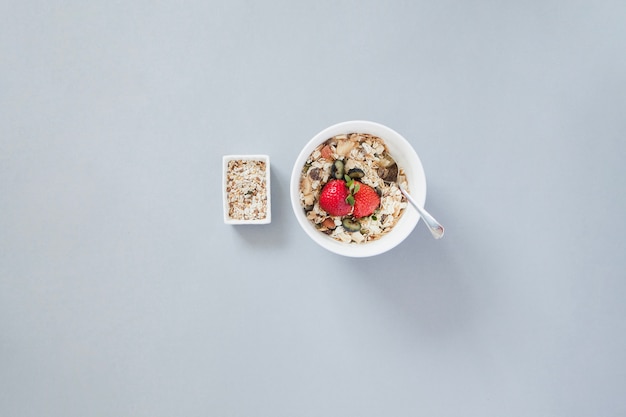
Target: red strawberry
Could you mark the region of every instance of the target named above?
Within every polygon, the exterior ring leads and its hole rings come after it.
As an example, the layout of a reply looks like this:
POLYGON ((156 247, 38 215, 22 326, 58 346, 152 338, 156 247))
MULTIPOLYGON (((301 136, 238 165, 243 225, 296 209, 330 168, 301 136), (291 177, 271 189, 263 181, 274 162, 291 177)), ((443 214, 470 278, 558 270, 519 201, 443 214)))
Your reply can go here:
POLYGON ((332 216, 344 216, 348 214, 352 211, 352 207, 346 200, 349 194, 349 190, 344 180, 335 179, 328 182, 323 188, 320 195, 319 202, 320 207, 332 216))
POLYGON ((358 191, 354 195, 354 207, 353 216, 356 218, 362 218, 370 215, 380 206, 380 197, 374 189, 368 185, 359 182, 355 182, 358 186, 358 191))

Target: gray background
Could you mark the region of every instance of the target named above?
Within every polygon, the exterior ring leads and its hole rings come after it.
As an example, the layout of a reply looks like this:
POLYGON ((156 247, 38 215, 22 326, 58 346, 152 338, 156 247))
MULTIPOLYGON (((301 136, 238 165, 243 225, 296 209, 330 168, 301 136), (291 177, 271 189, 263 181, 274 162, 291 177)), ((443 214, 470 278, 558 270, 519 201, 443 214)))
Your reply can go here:
POLYGON ((626 416, 625 196, 626 120, 626 4, 622 1, 271 1, 40 1, 1 2, 0 13, 0 416, 288 416, 626 416), (316 133, 331 124, 349 119, 368 119, 389 125, 407 137, 422 158, 428 181, 427 207, 448 229, 443 241, 433 241, 421 223, 404 243, 382 256, 359 260, 340 257, 315 245, 299 227, 289 205, 288 181, 297 152, 316 133), (273 223, 267 226, 235 227, 222 224, 221 156, 232 153, 267 153, 272 159, 273 223))

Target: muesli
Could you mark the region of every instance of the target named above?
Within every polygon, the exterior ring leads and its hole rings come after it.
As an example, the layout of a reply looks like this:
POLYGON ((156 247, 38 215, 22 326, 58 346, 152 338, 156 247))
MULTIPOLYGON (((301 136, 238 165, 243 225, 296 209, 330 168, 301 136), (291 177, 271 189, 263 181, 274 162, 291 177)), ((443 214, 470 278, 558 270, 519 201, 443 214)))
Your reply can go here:
POLYGON ((226 181, 226 188, 228 208, 228 215, 230 219, 239 220, 259 220, 266 219, 267 215, 268 200, 266 178, 266 162, 259 160, 230 160, 228 163, 226 181))
POLYGON ((341 242, 358 244, 377 240, 392 229, 397 223, 405 211, 407 203, 398 186, 400 182, 405 189, 409 189, 404 171, 395 163, 382 139, 374 135, 361 133, 352 133, 332 137, 316 147, 307 160, 302 170, 300 181, 300 200, 307 217, 318 230, 341 242), (349 185, 353 182, 374 188, 380 199, 378 207, 369 215, 358 218, 354 216, 354 211, 344 215, 331 215, 320 206, 320 195, 326 185, 342 179, 349 185))

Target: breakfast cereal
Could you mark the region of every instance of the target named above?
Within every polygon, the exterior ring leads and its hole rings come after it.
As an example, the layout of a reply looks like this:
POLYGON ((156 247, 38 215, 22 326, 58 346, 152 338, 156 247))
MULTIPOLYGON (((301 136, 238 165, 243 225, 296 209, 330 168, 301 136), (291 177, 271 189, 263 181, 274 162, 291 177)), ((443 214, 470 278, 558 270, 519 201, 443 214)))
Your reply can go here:
POLYGON ((382 139, 374 135, 361 133, 351 133, 331 137, 316 147, 307 160, 302 170, 300 181, 300 201, 307 218, 320 231, 341 242, 358 244, 377 240, 390 231, 397 223, 406 210, 407 203, 399 188, 398 183, 408 190, 408 186, 404 170, 395 163, 382 139), (326 184, 336 179, 345 180, 347 184, 357 181, 376 190, 380 199, 380 204, 372 214, 364 217, 356 218, 352 213, 342 216, 332 216, 320 206, 320 195, 326 184))

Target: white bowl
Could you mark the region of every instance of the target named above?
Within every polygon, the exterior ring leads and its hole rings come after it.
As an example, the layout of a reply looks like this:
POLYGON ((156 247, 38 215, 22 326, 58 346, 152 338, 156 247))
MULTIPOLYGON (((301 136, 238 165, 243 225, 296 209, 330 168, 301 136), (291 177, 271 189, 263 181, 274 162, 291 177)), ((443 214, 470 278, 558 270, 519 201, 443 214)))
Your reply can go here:
POLYGON ((223 193, 223 201, 224 223, 228 224, 237 225, 267 224, 271 222, 271 198, 270 175, 270 159, 268 155, 225 155, 223 158, 223 177, 222 181, 223 193), (266 207, 266 214, 265 218, 253 219, 235 219, 230 217, 229 212, 228 192, 227 188, 228 166, 229 162, 234 160, 249 161, 260 161, 265 162, 265 173, 264 177, 266 197, 265 201, 266 207))
POLYGON ((378 239, 367 243, 343 243, 319 231, 315 227, 306 217, 300 198, 300 181, 301 173, 306 161, 315 148, 323 142, 335 135, 353 133, 365 133, 374 135, 383 139, 391 155, 398 165, 405 173, 412 197, 420 204, 424 205, 426 197, 426 180, 422 164, 417 154, 409 142, 397 132, 386 126, 369 121, 348 121, 333 125, 316 134, 303 148, 296 160, 291 174, 290 193, 292 207, 299 224, 308 236, 315 242, 326 249, 340 255, 352 257, 368 257, 383 253, 393 248, 402 242, 414 229, 420 218, 416 210, 409 205, 400 219, 393 229, 378 239))

